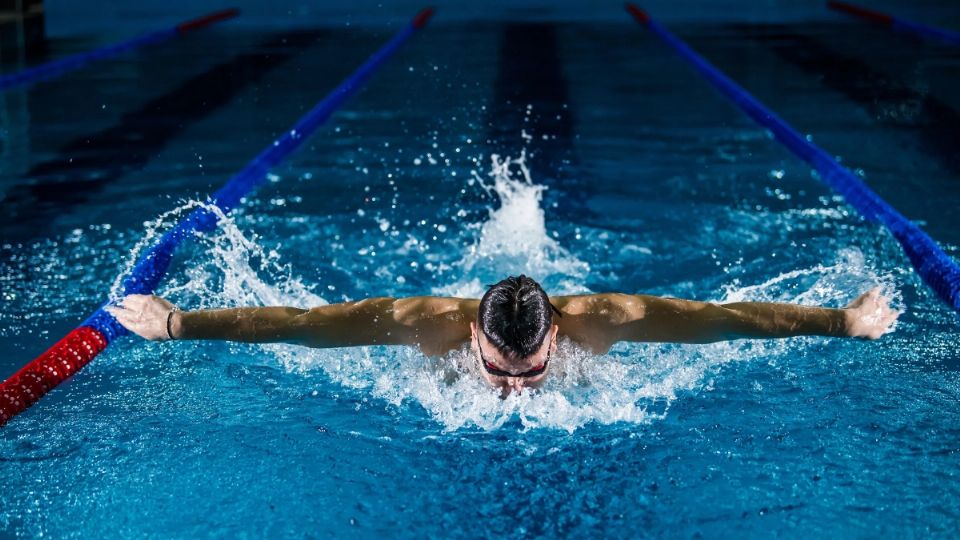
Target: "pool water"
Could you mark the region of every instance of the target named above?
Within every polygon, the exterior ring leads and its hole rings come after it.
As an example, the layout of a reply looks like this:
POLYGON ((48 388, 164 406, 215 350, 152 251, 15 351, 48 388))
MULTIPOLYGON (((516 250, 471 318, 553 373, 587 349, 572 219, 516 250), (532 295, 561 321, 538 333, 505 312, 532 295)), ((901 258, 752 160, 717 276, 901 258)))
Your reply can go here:
MULTIPOLYGON (((481 383, 466 349, 437 360, 405 348, 312 349, 275 345, 119 340, 80 373, 0 430, 0 537, 559 537, 953 536, 960 527, 960 361, 956 315, 919 281, 893 237, 862 219, 793 157, 627 17, 583 23, 535 20, 443 21, 442 12, 236 211, 179 252, 159 293, 186 309, 248 305, 312 306, 369 296, 439 294, 478 297, 491 282, 522 272, 539 280, 550 294, 624 291, 719 301, 783 301, 839 307, 878 283, 904 312, 893 333, 876 342, 815 338, 692 345, 618 343, 608 355, 590 356, 565 341, 544 389, 502 399, 481 383)), ((96 309, 150 238, 168 228, 291 124, 398 28, 396 24, 346 27, 223 26, 78 71, 57 80, 0 95, 3 239, 0 243, 0 376, 7 377, 96 309)), ((959 59, 954 50, 833 18, 815 23, 677 22, 671 29, 845 164, 957 258, 959 59)), ((51 58, 98 44, 75 39, 52 47, 51 58)))

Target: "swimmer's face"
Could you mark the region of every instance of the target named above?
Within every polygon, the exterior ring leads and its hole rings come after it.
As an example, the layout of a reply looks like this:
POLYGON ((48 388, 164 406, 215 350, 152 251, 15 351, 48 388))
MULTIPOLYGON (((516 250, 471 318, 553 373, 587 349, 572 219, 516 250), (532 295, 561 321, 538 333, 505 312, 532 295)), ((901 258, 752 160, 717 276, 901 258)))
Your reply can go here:
POLYGON ((504 395, 510 394, 511 390, 521 394, 523 387, 536 388, 540 386, 548 374, 553 357, 556 353, 556 338, 559 327, 555 324, 549 330, 539 350, 527 358, 520 359, 502 355, 478 328, 475 322, 471 322, 472 344, 473 353, 476 357, 480 374, 490 385, 501 389, 504 395), (484 367, 483 363, 494 370, 517 375, 534 372, 544 367, 543 372, 529 377, 499 375, 491 374, 489 370, 484 367))

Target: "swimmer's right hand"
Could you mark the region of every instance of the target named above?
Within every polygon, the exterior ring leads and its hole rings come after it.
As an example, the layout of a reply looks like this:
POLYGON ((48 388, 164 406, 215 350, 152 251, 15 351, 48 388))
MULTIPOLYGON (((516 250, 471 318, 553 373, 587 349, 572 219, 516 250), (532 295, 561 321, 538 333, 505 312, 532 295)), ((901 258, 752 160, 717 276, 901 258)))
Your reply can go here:
POLYGON ((850 303, 844 310, 846 314, 846 329, 849 336, 870 339, 877 339, 891 330, 900 313, 889 306, 890 299, 880 294, 880 287, 875 287, 861 295, 850 303))
POLYGON ((155 295, 131 294, 122 299, 119 306, 108 306, 104 309, 113 316, 123 326, 129 331, 149 340, 161 341, 176 338, 178 325, 176 307, 168 301, 155 295), (172 317, 170 329, 173 334, 168 334, 168 320, 172 317))

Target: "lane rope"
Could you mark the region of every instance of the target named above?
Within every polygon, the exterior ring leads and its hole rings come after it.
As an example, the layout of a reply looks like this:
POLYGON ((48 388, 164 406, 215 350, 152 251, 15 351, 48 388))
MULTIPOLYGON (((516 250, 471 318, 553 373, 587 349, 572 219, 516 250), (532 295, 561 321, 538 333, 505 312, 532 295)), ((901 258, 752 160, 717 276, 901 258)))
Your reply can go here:
POLYGON ((937 40, 955 46, 960 46, 960 32, 940 28, 899 18, 892 15, 845 2, 833 0, 828 0, 827 6, 831 9, 869 21, 887 26, 894 30, 912 34, 922 38, 937 40))
POLYGON ((189 32, 198 30, 235 17, 240 13, 238 9, 232 8, 208 14, 176 25, 172 27, 156 31, 121 42, 93 50, 79 53, 0 77, 0 90, 16 87, 54 78, 77 69, 89 63, 113 57, 127 51, 159 43, 189 32))
POLYGON ((773 134, 774 138, 814 168, 819 174, 820 179, 840 194, 867 219, 884 225, 899 243, 920 277, 953 309, 960 312, 960 266, 928 235, 907 219, 825 151, 811 142, 732 80, 634 4, 627 3, 626 9, 637 21, 651 31, 685 60, 703 77, 755 121, 773 134))
MULTIPOLYGON (((268 171, 301 146, 312 133, 321 125, 382 65, 418 30, 425 26, 434 11, 428 8, 419 13, 415 18, 319 102, 288 131, 269 145, 221 188, 211 196, 209 202, 226 214, 238 204, 242 198, 265 182, 268 171)), ((29 407, 44 395, 85 366, 114 340, 129 333, 104 309, 108 300, 79 326, 0 385, 0 426, 29 407)), ((151 294, 166 273, 176 248, 195 233, 213 230, 217 225, 216 213, 206 208, 200 208, 190 213, 146 251, 122 281, 124 294, 151 294)))

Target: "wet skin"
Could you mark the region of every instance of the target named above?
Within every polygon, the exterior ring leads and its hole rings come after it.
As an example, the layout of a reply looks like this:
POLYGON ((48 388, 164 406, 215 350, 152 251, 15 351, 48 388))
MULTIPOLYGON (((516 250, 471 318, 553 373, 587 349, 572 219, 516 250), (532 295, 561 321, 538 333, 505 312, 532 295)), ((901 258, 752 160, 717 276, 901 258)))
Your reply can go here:
MULTIPOLYGON (((444 297, 373 298, 306 309, 287 307, 253 307, 180 311, 170 302, 155 295, 130 295, 107 309, 129 331, 149 340, 189 339, 288 343, 321 348, 375 345, 413 345, 429 356, 444 355, 469 343, 480 364, 480 348, 491 367, 517 375, 541 365, 556 347, 557 337, 565 337, 587 350, 601 355, 618 341, 700 343, 749 338, 764 339, 808 335, 877 339, 890 331, 900 313, 890 307, 889 300, 876 287, 860 295, 842 309, 781 303, 747 302, 720 304, 657 296, 616 293, 550 297, 551 301, 560 312, 538 352, 526 358, 513 358, 500 353, 475 324, 480 300, 444 297)), ((488 383, 506 393, 539 386, 549 373, 549 364, 543 374, 533 377, 494 376, 478 365, 478 371, 488 383)))

